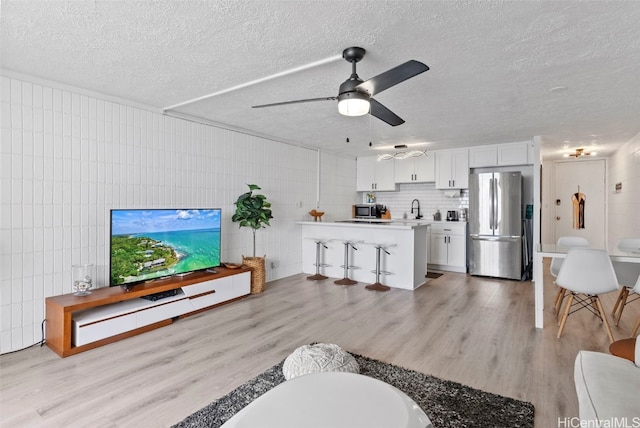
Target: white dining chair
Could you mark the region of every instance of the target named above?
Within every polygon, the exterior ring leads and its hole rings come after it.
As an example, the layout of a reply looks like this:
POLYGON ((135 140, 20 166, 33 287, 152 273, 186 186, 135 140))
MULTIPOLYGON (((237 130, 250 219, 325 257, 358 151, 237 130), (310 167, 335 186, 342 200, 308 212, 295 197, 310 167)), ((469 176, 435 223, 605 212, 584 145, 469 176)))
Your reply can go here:
MULTIPOLYGON (((577 247, 588 247, 589 243, 586 238, 573 236, 562 236, 557 241, 557 246, 560 247, 570 248, 577 247)), ((564 299, 566 296, 565 288, 559 287, 554 300, 554 310, 555 316, 558 316, 564 299)), ((550 272, 552 276, 557 277, 563 262, 564 258, 553 258, 550 265, 550 272)))
POLYGON ((599 295, 618 290, 619 286, 609 255, 606 250, 578 247, 574 247, 569 250, 556 279, 556 283, 568 292, 567 301, 565 305, 557 334, 557 338, 561 337, 568 316, 582 309, 587 309, 600 318, 606 328, 610 341, 614 342, 613 335, 600 299, 599 295))
MULTIPOLYGON (((639 296, 640 296, 640 276, 639 276, 634 287, 629 291, 639 296)), ((631 333, 631 337, 635 337, 637 333, 640 328, 640 314, 637 319, 636 323, 631 333)), ((636 299, 638 298, 637 296, 636 299)))
MULTIPOLYGON (((620 290, 612 311, 612 315, 616 326, 618 326, 623 311, 626 305, 640 298, 637 294, 629 300, 630 293, 636 283, 637 278, 640 276, 640 263, 613 262, 614 269, 620 285, 620 290)), ((618 240, 617 249, 621 252, 631 252, 640 251, 640 238, 627 238, 618 240)))

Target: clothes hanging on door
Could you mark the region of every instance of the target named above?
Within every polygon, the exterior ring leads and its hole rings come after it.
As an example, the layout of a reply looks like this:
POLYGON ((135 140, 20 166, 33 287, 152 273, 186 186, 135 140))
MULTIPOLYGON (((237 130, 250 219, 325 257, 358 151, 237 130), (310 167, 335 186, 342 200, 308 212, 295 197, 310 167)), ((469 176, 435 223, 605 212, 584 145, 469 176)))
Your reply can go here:
POLYGON ((579 192, 579 188, 577 193, 573 194, 572 198, 573 210, 573 229, 585 229, 585 205, 586 199, 584 193, 579 192))

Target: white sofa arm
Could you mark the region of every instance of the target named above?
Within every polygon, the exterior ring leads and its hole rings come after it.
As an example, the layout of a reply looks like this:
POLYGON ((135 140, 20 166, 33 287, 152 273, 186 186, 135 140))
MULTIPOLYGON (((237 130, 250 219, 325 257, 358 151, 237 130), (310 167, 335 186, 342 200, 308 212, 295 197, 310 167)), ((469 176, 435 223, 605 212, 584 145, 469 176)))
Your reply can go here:
MULTIPOLYGON (((638 394, 640 382, 640 368, 629 360, 603 353, 582 350, 576 357, 574 369, 574 379, 579 405, 579 418, 584 421, 604 421, 608 422, 625 417, 630 421, 638 416, 638 411, 640 404, 640 398, 638 394)), ((636 362, 638 357, 639 349, 636 344, 636 362)))

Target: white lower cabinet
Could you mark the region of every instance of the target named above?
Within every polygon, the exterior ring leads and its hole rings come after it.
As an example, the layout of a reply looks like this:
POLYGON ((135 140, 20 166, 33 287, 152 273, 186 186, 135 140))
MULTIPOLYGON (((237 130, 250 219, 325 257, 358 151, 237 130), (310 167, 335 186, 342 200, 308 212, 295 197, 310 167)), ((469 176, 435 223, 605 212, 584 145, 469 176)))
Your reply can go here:
POLYGON ((72 338, 73 346, 78 347, 167 320, 169 320, 243 296, 250 294, 251 271, 199 282, 178 288, 178 293, 173 296, 154 301, 141 298, 137 298, 103 305, 74 313, 72 321, 72 338))
POLYGON ((466 272, 466 260, 467 256, 466 245, 466 223, 445 222, 441 223, 431 223, 428 263, 429 267, 433 269, 461 272, 466 272))

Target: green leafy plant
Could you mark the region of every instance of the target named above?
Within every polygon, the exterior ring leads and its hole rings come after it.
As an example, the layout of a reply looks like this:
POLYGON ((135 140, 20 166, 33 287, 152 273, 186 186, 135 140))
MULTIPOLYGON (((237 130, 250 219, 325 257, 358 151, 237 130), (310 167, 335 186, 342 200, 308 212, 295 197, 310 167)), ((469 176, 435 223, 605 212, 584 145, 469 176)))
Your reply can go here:
POLYGON ((235 203, 236 210, 232 217, 232 222, 239 222, 239 227, 248 227, 252 229, 253 235, 253 258, 256 253, 255 235, 257 230, 270 225, 269 220, 273 218, 271 208, 271 204, 267 201, 265 196, 261 194, 254 194, 254 190, 261 190, 260 187, 254 184, 248 184, 249 191, 239 196, 235 203))

